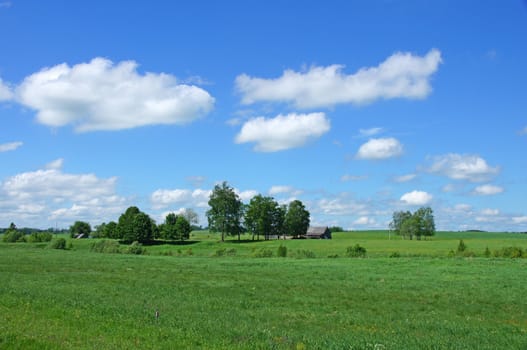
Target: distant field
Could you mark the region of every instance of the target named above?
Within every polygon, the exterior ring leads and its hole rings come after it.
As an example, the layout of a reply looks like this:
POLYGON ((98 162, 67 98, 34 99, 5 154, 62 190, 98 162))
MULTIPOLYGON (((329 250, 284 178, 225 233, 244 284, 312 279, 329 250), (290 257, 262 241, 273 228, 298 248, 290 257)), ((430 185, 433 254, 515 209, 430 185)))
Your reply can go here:
POLYGON ((90 252, 89 247, 94 240, 73 240, 74 251, 50 250, 46 244, 0 243, 0 349, 13 349, 318 349, 527 349, 527 303, 524 298, 527 275, 527 259, 448 257, 450 250, 455 251, 460 238, 479 257, 487 247, 493 251, 510 245, 527 249, 527 236, 517 234, 465 233, 440 233, 430 241, 406 241, 396 237, 388 238, 388 232, 335 233, 333 241, 299 240, 237 243, 233 241, 218 244, 216 235, 200 232, 191 237, 196 243, 181 245, 160 245, 147 247, 148 255, 106 254, 90 252), (288 258, 254 258, 262 249, 275 253, 281 243, 288 247, 288 258), (366 248, 368 258, 345 258, 345 248, 358 243, 366 248), (301 251, 313 251, 315 259, 306 258, 301 251), (213 257, 219 250, 232 256, 213 257), (394 252, 399 252, 401 258, 388 258, 394 252), (161 315, 155 319, 155 310, 161 315))

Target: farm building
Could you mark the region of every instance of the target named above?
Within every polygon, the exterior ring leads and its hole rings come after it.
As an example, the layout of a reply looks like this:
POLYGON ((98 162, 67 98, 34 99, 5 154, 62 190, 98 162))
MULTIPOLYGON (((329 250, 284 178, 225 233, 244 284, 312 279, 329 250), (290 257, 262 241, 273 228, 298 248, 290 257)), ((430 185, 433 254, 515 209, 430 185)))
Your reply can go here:
POLYGON ((310 226, 307 231, 305 237, 309 239, 331 239, 331 232, 327 226, 322 227, 318 227, 310 226))

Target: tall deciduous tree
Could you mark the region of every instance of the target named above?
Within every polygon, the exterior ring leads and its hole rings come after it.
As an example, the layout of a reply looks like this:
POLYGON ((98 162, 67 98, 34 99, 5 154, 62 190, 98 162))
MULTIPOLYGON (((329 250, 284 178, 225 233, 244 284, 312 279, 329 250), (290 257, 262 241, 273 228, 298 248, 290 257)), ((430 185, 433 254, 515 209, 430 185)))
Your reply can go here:
POLYGON ((413 239, 414 236, 419 240, 423 237, 429 237, 435 235, 435 225, 433 211, 430 207, 422 207, 412 214, 410 211, 402 211, 394 212, 392 220, 389 226, 390 230, 401 236, 405 238, 413 239))
POLYGON ((294 237, 298 237, 306 234, 310 223, 310 215, 309 211, 305 208, 304 204, 299 200, 294 200, 288 205, 287 211, 285 215, 285 219, 284 223, 286 232, 294 237))
POLYGON ((240 234, 242 230, 243 204, 239 197, 235 192, 233 188, 228 185, 226 181, 220 185, 216 185, 209 198, 208 205, 209 203, 210 208, 206 213, 208 221, 209 229, 212 232, 221 232, 221 240, 224 241, 225 235, 238 235, 238 239, 240 239, 240 234))
POLYGON ((146 243, 152 240, 154 236, 153 228, 155 225, 152 219, 146 214, 142 212, 136 207, 132 206, 127 209, 119 218, 117 226, 117 231, 119 238, 126 242, 130 243, 136 241, 142 243, 146 243))
POLYGON ((253 241, 256 234, 258 240, 260 235, 264 235, 266 240, 271 235, 278 235, 282 234, 285 216, 284 209, 271 197, 265 197, 259 194, 252 198, 246 209, 245 216, 245 225, 248 231, 252 233, 253 241))

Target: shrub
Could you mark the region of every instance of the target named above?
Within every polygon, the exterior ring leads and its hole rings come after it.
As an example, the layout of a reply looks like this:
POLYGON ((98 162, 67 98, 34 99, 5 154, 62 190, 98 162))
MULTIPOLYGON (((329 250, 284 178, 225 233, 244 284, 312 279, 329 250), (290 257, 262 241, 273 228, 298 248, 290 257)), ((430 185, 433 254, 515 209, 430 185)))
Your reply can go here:
POLYGON ((58 238, 58 239, 54 241, 50 244, 50 248, 55 249, 62 249, 62 250, 66 249, 66 239, 62 238, 58 238))
POLYGON ((497 251, 494 251, 494 255, 495 257, 514 258, 519 258, 526 257, 526 255, 522 248, 516 247, 505 247, 497 251))
POLYGON ((192 248, 188 248, 186 252, 187 257, 188 256, 192 256, 193 254, 192 248))
POLYGON ((485 256, 483 257, 489 258, 491 256, 491 252, 488 247, 489 246, 487 246, 483 254, 485 256))
POLYGON ((337 258, 340 256, 337 254, 331 254, 326 257, 330 258, 337 258))
POLYGON ((253 253, 253 256, 257 258, 266 258, 271 257, 273 256, 273 252, 269 249, 260 249, 260 250, 253 253))
POLYGON ((476 255, 475 253, 471 251, 465 250, 462 254, 463 257, 475 257, 476 255))
POLYGON ((135 241, 126 249, 126 253, 129 254, 142 255, 146 253, 146 249, 142 246, 142 244, 137 241, 135 241))
POLYGON ((349 257, 359 257, 361 258, 366 256, 366 249, 358 244, 355 244, 357 245, 351 247, 347 247, 346 251, 346 255, 349 257))
POLYGON ((459 242, 457 249, 457 252, 460 253, 464 252, 467 248, 467 247, 463 240, 461 239, 459 242))
POLYGON ((4 234, 3 238, 3 242, 13 243, 18 242, 24 242, 24 233, 20 231, 16 230, 9 230, 4 234))
POLYGON ((224 256, 226 252, 226 248, 219 248, 221 249, 217 249, 214 253, 213 256, 216 257, 220 257, 224 256))
POLYGON ((47 232, 33 232, 33 233, 26 237, 26 241, 30 243, 46 242, 50 242, 52 240, 53 236, 51 233, 47 232))
POLYGON ((282 243, 278 248, 277 252, 277 256, 280 257, 287 257, 287 247, 282 245, 282 243))
POLYGON ((118 242, 117 241, 109 240, 102 240, 92 244, 91 249, 92 252, 105 253, 120 253, 120 247, 118 242))
POLYGON ((396 252, 392 252, 389 256, 391 258, 400 258, 401 256, 399 252, 395 251, 396 252))
POLYGON ((300 258, 316 258, 316 256, 314 252, 309 250, 298 250, 297 253, 297 257, 300 258))

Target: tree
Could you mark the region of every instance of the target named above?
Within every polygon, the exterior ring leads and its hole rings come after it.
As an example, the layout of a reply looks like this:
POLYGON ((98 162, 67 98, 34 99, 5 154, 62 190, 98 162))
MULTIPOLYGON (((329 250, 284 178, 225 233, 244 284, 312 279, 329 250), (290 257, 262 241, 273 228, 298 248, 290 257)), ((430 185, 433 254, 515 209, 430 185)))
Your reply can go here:
POLYGON ((394 212, 392 221, 389 226, 390 230, 403 237, 403 239, 407 237, 411 240, 415 237, 419 240, 423 237, 429 237, 435 235, 435 227, 433 211, 430 207, 422 207, 412 214, 410 211, 402 211, 394 212))
POLYGON ((119 218, 116 230, 119 239, 129 243, 136 241, 140 243, 146 243, 152 240, 154 236, 154 228, 155 224, 151 218, 146 214, 142 212, 136 207, 132 206, 127 209, 119 218))
POLYGON ((191 226, 188 220, 183 216, 179 215, 177 218, 175 225, 177 235, 177 239, 181 241, 184 240, 189 239, 191 230, 191 226))
POLYGON ((305 208, 304 204, 299 200, 293 200, 289 205, 286 212, 285 217, 284 224, 286 232, 291 235, 297 238, 302 235, 305 235, 309 226, 310 222, 310 213, 305 208))
POLYGON ((162 227, 162 237, 167 240, 173 240, 177 239, 177 233, 176 226, 177 218, 176 214, 173 213, 169 213, 165 218, 165 222, 162 227))
POLYGON ((81 235, 85 238, 89 237, 89 236, 91 232, 91 227, 89 223, 81 221, 77 221, 71 226, 70 227, 70 234, 72 238, 81 235))
POLYGON ((256 234, 258 241, 260 235, 264 235, 265 239, 268 239, 270 235, 279 235, 283 232, 284 216, 284 209, 271 197, 265 197, 259 194, 252 198, 246 210, 244 218, 245 218, 245 225, 248 231, 252 233, 252 239, 256 234))
POLYGON ((197 225, 199 221, 199 219, 198 215, 193 209, 189 208, 184 208, 180 215, 183 217, 192 225, 192 224, 197 225))
POLYGON ((216 185, 209 198, 208 205, 209 203, 210 208, 206 213, 208 221, 209 229, 212 232, 220 232, 222 242, 224 241, 225 235, 238 235, 238 240, 240 240, 240 234, 243 228, 241 222, 243 215, 243 204, 239 197, 235 192, 233 188, 228 185, 226 181, 220 185, 216 185))

